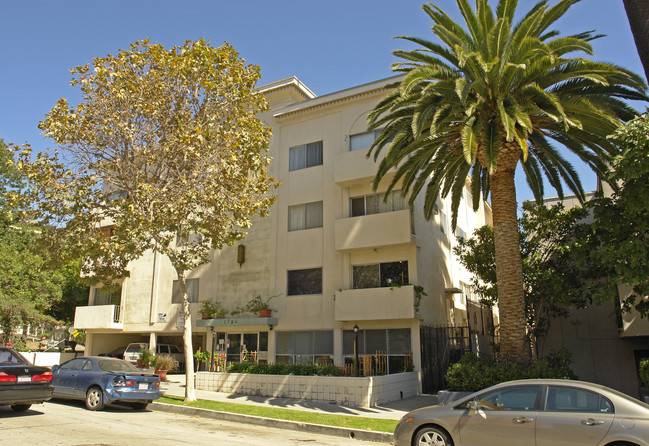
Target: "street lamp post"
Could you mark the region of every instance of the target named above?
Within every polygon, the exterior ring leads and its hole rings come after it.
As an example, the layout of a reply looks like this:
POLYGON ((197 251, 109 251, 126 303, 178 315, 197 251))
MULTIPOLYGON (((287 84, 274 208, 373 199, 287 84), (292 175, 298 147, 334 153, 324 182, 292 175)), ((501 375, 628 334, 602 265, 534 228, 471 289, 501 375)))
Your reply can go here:
POLYGON ((359 328, 357 324, 355 324, 353 328, 354 334, 355 334, 354 343, 354 347, 355 369, 355 376, 358 377, 359 375, 359 364, 358 343, 358 336, 359 328))

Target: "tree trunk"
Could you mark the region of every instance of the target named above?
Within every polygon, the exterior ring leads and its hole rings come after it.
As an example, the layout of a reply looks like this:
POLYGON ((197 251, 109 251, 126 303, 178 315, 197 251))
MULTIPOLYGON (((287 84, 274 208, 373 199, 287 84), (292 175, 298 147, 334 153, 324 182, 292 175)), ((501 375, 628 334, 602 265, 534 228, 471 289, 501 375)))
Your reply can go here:
POLYGON ((646 78, 649 80, 649 1, 645 0, 624 0, 624 5, 636 46, 639 55, 644 69, 646 78))
POLYGON ((515 169, 500 169, 490 177, 491 200, 493 213, 494 237, 498 294, 498 304, 500 319, 500 360, 512 361, 522 364, 529 362, 529 346, 526 336, 526 325, 522 265, 517 217, 517 204, 514 177, 515 169))
POLYGON ((196 397, 194 385, 194 366, 193 355, 192 332, 192 323, 189 302, 186 288, 185 271, 177 271, 178 281, 183 298, 183 308, 184 324, 183 337, 184 345, 185 367, 186 380, 185 391, 185 402, 196 401, 196 397))

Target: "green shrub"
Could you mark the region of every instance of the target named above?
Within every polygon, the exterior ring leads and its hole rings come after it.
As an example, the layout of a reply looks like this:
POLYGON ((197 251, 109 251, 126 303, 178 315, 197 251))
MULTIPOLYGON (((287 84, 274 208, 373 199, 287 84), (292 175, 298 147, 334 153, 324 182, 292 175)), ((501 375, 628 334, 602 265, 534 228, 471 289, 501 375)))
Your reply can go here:
POLYGON ((266 374, 285 375, 310 376, 318 375, 319 376, 340 376, 341 372, 339 368, 334 365, 314 365, 292 364, 261 364, 241 362, 230 364, 227 368, 227 372, 232 373, 266 374))
POLYGON ((640 369, 639 371, 641 380, 645 387, 649 388, 649 358, 645 358, 640 361, 640 369))
POLYGON ((578 378, 570 368, 571 360, 570 353, 564 349, 553 351, 544 359, 525 366, 510 362, 497 362, 470 354, 465 355, 456 363, 450 366, 446 375, 446 379, 449 389, 455 391, 477 391, 505 381, 534 378, 571 379, 578 378))

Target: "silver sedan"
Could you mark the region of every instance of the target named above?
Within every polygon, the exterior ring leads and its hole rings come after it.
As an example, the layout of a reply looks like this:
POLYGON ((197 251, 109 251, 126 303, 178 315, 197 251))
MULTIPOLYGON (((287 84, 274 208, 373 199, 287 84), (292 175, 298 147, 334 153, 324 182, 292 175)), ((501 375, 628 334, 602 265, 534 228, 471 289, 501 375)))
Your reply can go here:
POLYGON ((618 445, 631 446, 649 446, 649 405, 607 387, 587 382, 563 380, 536 380, 507 381, 445 405, 426 407, 406 414, 399 422, 395 430, 395 446, 426 446, 597 446, 618 445))

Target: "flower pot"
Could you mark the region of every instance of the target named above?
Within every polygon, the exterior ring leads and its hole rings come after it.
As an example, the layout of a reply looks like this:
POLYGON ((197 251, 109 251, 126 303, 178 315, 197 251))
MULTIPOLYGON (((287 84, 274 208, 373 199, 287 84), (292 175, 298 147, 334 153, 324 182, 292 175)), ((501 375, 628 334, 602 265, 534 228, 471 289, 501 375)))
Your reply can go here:
POLYGON ((271 309, 263 309, 265 310, 260 310, 259 315, 259 317, 264 317, 266 318, 271 317, 272 311, 271 309))
POLYGON ((202 318, 203 320, 207 319, 211 319, 212 318, 210 313, 202 313, 202 318))
POLYGON ((166 381, 168 370, 155 370, 155 374, 159 377, 161 381, 166 381))
POLYGON ((144 368, 144 364, 142 360, 138 359, 137 360, 136 367, 140 368, 144 368))

